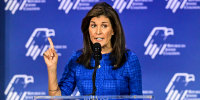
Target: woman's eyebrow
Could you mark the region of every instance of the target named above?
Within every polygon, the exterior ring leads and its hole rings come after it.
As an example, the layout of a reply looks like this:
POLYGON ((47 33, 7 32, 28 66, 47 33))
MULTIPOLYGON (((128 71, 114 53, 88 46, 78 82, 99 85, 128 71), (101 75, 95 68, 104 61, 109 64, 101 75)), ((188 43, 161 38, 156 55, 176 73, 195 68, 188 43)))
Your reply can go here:
MULTIPOLYGON (((90 22, 95 23, 94 21, 90 21, 90 22)), ((109 23, 107 22, 101 22, 104 23, 109 23)))
POLYGON ((94 21, 90 21, 90 22, 95 23, 94 21))

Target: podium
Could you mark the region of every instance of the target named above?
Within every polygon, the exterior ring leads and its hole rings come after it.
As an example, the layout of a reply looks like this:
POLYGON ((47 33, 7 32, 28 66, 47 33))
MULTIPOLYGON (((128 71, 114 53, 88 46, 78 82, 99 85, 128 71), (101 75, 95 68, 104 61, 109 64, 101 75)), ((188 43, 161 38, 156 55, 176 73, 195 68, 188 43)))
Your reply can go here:
POLYGON ((108 96, 34 96, 34 100, 154 100, 153 96, 149 95, 112 95, 108 96))

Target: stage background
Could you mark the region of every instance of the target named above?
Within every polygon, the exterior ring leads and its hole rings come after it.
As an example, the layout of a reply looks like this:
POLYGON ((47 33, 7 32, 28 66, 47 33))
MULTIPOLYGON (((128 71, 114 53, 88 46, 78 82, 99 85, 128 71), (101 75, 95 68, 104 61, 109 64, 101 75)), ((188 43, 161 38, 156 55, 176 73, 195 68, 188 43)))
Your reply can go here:
MULTIPOLYGON (((119 15, 125 32, 126 40, 126 47, 132 50, 139 58, 142 70, 143 92, 146 95, 153 95, 157 100, 170 99, 189 99, 200 98, 200 76, 199 72, 200 68, 200 43, 200 0, 107 0, 105 1, 114 7, 119 15)), ((83 46, 82 40, 81 23, 82 19, 95 3, 103 0, 4 0, 1 4, 0 22, 1 27, 0 33, 1 31, 0 43, 2 48, 0 55, 5 59, 1 59, 1 68, 0 72, 1 76, 1 90, 4 90, 0 96, 9 99, 14 98, 18 98, 27 100, 36 95, 48 95, 48 88, 47 69, 42 54, 49 46, 47 38, 49 35, 52 39, 59 55, 58 70, 58 79, 60 79, 65 66, 72 53, 82 48, 83 46)))
POLYGON ((5 16, 4 12, 5 13, 3 9, 4 9, 5 3, 2 1, 0 1, 0 47, 1 45, 0 54, 0 58, 1 56, 0 63, 0 70, 1 68, 0 73, 0 89, 1 87, 0 92, 0 98, 1 96, 3 100, 4 98, 4 93, 3 95, 4 89, 4 83, 5 85, 4 81, 5 83, 4 79, 5 73, 4 75, 5 68, 4 70, 5 66, 5 58, 4 60, 5 56, 5 47, 4 49, 5 43, 5 16))

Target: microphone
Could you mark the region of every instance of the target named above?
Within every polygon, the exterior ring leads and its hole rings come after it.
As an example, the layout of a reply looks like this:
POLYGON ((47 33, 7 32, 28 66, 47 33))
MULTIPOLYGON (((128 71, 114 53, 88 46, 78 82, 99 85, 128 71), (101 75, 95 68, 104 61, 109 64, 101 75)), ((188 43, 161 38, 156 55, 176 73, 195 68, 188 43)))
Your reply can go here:
POLYGON ((96 43, 94 44, 93 45, 93 49, 92 47, 93 51, 93 57, 95 60, 95 64, 94 71, 92 77, 93 87, 92 94, 93 96, 96 95, 96 89, 97 91, 95 83, 96 77, 96 72, 98 68, 99 64, 100 66, 100 61, 102 58, 101 50, 101 46, 100 43, 96 43))
POLYGON ((101 46, 100 43, 97 43, 93 44, 93 57, 95 60, 96 61, 103 59, 102 58, 101 50, 101 46))

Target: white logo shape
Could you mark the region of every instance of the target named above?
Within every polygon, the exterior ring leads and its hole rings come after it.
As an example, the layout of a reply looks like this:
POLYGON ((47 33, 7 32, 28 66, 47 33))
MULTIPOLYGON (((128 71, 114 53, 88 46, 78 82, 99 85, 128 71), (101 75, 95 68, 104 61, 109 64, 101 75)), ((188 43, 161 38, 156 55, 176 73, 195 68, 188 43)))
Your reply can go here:
POLYGON ((150 3, 154 1, 152 0, 111 0, 115 2, 114 3, 112 7, 117 10, 120 12, 118 13, 122 13, 124 9, 131 10, 144 10, 148 9, 148 5, 147 7, 146 3, 150 3))
POLYGON ((59 0, 57 1, 61 3, 60 4, 58 8, 60 10, 64 10, 67 15, 71 9, 75 10, 75 8, 76 10, 81 0, 76 0, 75 5, 72 1, 71 3, 71 0, 59 0), (73 8, 72 9, 72 7, 73 7, 73 8))
POLYGON ((5 9, 6 10, 10 10, 12 13, 13 14, 17 11, 15 10, 19 10, 17 9, 22 10, 23 9, 27 1, 28 0, 23 0, 23 2, 19 3, 21 2, 17 2, 17 0, 4 0, 5 2, 6 4, 7 2, 5 9))
POLYGON ((195 76, 193 74, 183 73, 176 73, 172 78, 165 90, 166 94, 167 92, 168 94, 166 98, 166 100, 184 100, 186 95, 188 91, 189 90, 186 90, 183 88, 187 86, 189 82, 194 81, 195 81, 195 76), (181 85, 181 87, 178 87, 178 85, 181 85))
POLYGON ((162 27, 155 27, 151 32, 144 44, 144 47, 146 47, 145 55, 150 55, 153 60, 159 52, 159 55, 162 55, 164 51, 167 46, 166 44, 163 45, 162 43, 158 44, 159 43, 155 43, 156 39, 160 39, 161 37, 161 41, 165 41, 169 35, 174 35, 174 32, 172 28, 162 27), (160 34, 160 31, 164 31, 162 32, 160 34))
MULTIPOLYGON (((48 37, 56 36, 55 35, 55 31, 54 29, 42 28, 36 28, 33 32, 25 45, 25 47, 27 50, 27 51, 25 55, 25 56, 30 57, 28 56, 32 57, 33 60, 36 60, 38 56, 43 56, 43 54, 50 46, 48 42, 48 37)), ((59 56, 63 55, 56 50, 60 49, 65 49, 68 47, 65 45, 55 45, 54 43, 54 47, 58 55, 59 56)))
POLYGON ((25 97, 26 96, 26 92, 22 92, 20 91, 20 93, 16 91, 17 89, 14 88, 18 88, 16 86, 16 84, 22 84, 23 86, 23 87, 19 89, 18 90, 22 90, 20 89, 24 88, 22 89, 26 88, 27 85, 31 83, 34 83, 34 79, 33 76, 23 75, 14 75, 10 82, 9 83, 4 93, 6 96, 7 94, 7 96, 6 100, 23 100, 25 97), (21 80, 23 81, 20 81, 21 80))
POLYGON ((40 7, 37 6, 38 2, 39 4, 43 4, 46 3, 46 0, 4 0, 5 4, 6 2, 5 11, 11 11, 11 14, 15 14, 17 10, 22 11, 40 11, 40 7))
POLYGON ((55 36, 55 31, 53 29, 43 28, 36 28, 33 32, 29 39, 28 40, 25 46, 25 48, 29 49, 28 50, 26 54, 27 58, 29 56, 31 56, 33 60, 37 60, 36 59, 39 55, 42 56, 43 56, 43 53, 48 49, 49 45, 42 44, 44 43, 43 41, 41 42, 39 41, 43 40, 47 41, 47 38, 51 36, 55 36))
POLYGON ((174 14, 176 12, 178 8, 183 9, 187 1, 188 0, 168 0, 168 2, 165 8, 167 9, 171 9, 174 14))
MULTIPOLYGON (((119 13, 123 13, 122 12, 126 6, 127 4, 127 2, 123 0, 115 0, 114 5, 113 3, 113 8, 119 10, 119 13)), ((130 0, 129 4, 128 4, 127 8, 128 10, 133 2, 133 0, 130 0)))

